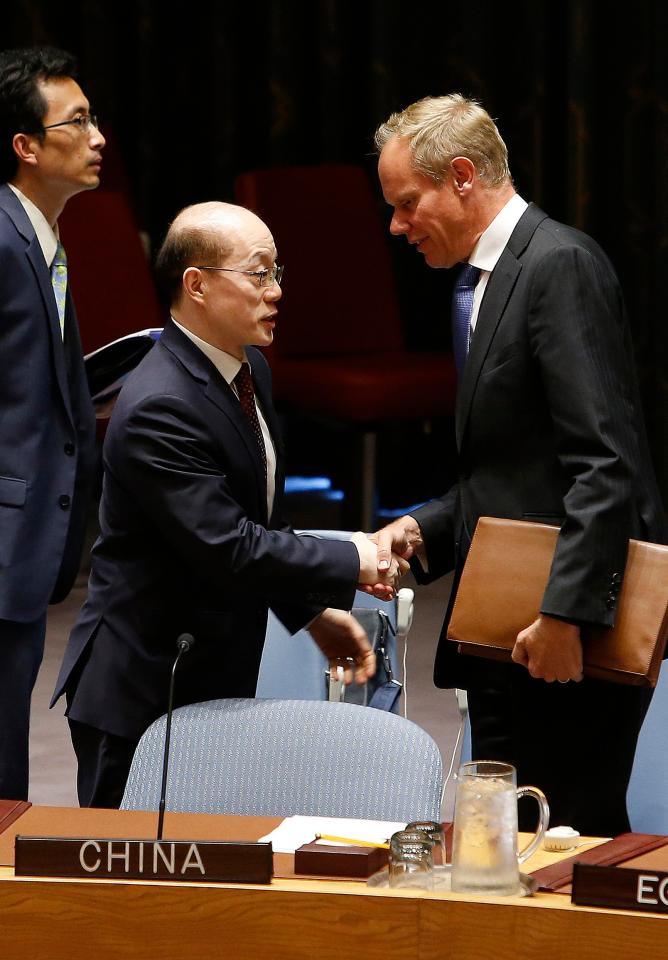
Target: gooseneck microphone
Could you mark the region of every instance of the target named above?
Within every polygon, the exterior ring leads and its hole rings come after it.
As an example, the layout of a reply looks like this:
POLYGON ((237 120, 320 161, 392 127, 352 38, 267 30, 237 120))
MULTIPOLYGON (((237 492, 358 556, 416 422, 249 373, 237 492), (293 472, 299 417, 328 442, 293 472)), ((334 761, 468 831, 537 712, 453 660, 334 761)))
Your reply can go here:
POLYGON ((171 728, 175 679, 176 672, 181 656, 190 651, 195 641, 193 636, 188 633, 182 633, 177 640, 178 653, 172 666, 169 694, 165 738, 162 771, 162 781, 159 805, 159 812, 157 834, 158 842, 162 839, 165 808, 171 728))

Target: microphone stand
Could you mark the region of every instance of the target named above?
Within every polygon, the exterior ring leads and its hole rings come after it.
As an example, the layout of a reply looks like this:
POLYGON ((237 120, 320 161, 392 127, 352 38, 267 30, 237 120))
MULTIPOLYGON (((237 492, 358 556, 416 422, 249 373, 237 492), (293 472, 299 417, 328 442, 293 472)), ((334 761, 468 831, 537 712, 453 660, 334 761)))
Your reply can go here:
POLYGON ((172 668, 169 693, 162 771, 162 781, 159 808, 157 835, 157 841, 162 840, 165 809, 171 727, 175 679, 176 672, 181 656, 192 648, 195 640, 191 634, 185 633, 179 636, 177 640, 178 653, 172 668))

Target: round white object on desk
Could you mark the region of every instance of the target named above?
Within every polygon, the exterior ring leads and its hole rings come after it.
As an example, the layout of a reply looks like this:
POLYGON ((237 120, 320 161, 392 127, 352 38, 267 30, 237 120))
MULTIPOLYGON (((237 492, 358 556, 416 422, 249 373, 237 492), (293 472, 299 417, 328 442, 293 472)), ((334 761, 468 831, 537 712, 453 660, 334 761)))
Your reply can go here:
POLYGON ((544 849, 551 851, 557 851, 566 850, 577 846, 580 833, 576 830, 569 826, 557 826, 547 830, 544 837, 543 844, 544 849))

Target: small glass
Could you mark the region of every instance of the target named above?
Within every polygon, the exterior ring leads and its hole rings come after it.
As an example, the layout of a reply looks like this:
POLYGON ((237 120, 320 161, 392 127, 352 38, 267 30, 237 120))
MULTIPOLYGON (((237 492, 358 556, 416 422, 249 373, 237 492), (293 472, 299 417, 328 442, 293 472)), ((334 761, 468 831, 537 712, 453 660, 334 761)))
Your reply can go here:
POLYGON ((389 886, 395 888, 433 890, 433 842, 421 832, 404 830, 393 834, 390 840, 389 859, 389 886))
POLYGON ((415 821, 407 824, 405 831, 416 831, 422 833, 432 841, 433 845, 433 856, 434 868, 446 866, 446 851, 445 836, 442 824, 434 821, 415 821))

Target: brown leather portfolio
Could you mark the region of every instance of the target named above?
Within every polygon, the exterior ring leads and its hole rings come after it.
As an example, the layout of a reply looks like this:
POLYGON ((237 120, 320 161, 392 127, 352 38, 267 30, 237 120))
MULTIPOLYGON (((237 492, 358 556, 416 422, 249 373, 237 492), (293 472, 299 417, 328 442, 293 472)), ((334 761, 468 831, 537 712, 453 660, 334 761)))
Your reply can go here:
MULTIPOLYGON (((539 614, 559 531, 558 527, 532 522, 483 517, 478 522, 461 578, 448 630, 448 638, 458 643, 461 653, 508 661, 518 633, 532 623, 539 614)), ((589 627, 583 628, 584 673, 590 676, 632 685, 655 686, 668 634, 668 546, 630 540, 626 569, 618 600, 614 628, 589 627)))
POLYGON ((4 831, 31 807, 31 803, 27 801, 10 800, 0 799, 0 834, 4 831))
POLYGON ((573 867, 577 863, 605 866, 616 866, 622 864, 629 866, 643 865, 653 869, 668 869, 668 836, 627 832, 600 845, 577 852, 573 856, 530 872, 537 881, 541 890, 570 894, 573 875, 573 867))

